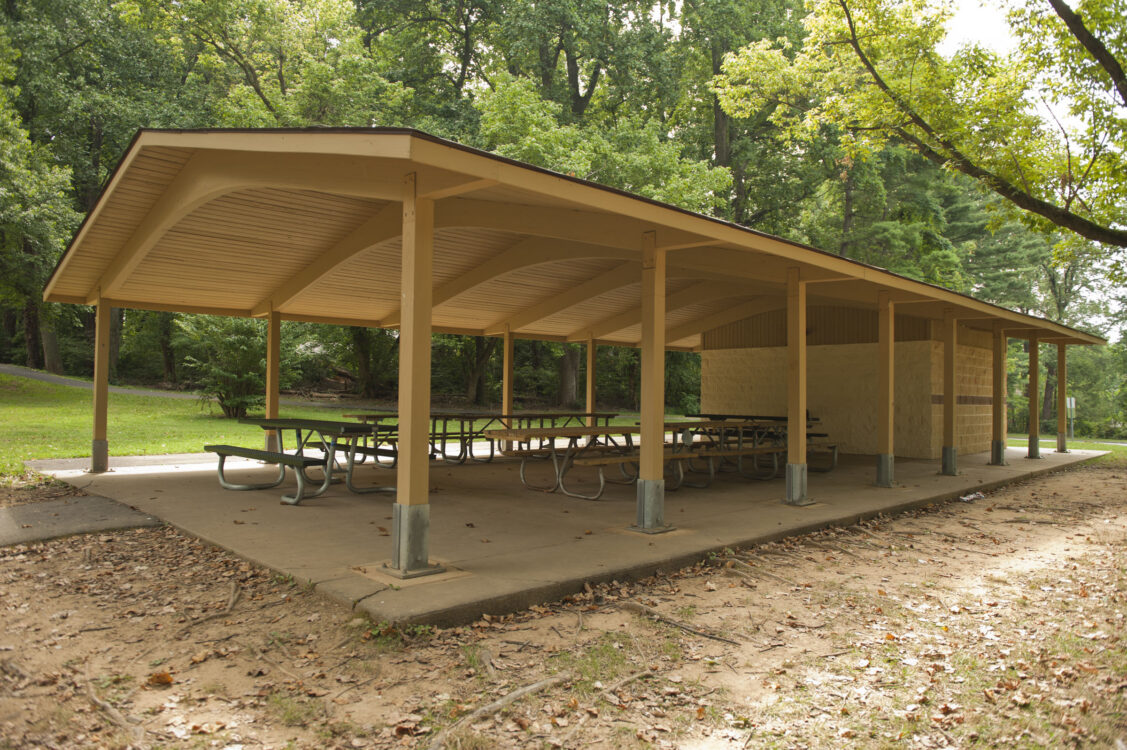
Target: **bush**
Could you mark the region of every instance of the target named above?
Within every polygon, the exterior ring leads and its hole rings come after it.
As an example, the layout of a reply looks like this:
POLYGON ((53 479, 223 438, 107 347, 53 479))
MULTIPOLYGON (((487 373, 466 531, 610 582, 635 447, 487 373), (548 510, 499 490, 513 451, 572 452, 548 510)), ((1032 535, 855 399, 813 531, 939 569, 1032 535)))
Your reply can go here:
POLYGON ((205 316, 184 316, 177 319, 173 345, 185 355, 183 361, 192 385, 199 390, 205 400, 215 399, 226 418, 244 417, 249 409, 262 406, 264 402, 265 376, 265 326, 262 320, 205 316))

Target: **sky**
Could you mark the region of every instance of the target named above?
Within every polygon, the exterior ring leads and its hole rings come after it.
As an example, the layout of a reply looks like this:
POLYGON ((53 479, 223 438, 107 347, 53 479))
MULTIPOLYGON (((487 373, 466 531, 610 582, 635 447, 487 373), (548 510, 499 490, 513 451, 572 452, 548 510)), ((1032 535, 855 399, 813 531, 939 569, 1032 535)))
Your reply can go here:
POLYGON ((956 12, 950 23, 950 32, 944 44, 940 48, 943 53, 950 54, 961 44, 967 42, 974 42, 999 52, 1010 52, 1015 44, 1006 22, 1004 7, 996 0, 955 0, 956 12))

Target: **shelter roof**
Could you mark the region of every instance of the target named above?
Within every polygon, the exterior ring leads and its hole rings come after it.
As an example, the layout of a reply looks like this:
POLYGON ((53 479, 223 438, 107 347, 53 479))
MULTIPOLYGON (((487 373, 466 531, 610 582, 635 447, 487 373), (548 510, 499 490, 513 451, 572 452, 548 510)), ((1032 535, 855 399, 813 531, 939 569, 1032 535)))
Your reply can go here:
POLYGON ((48 282, 43 297, 48 301, 240 316, 262 316, 277 310, 283 319, 392 328, 399 324, 401 205, 406 175, 414 175, 418 196, 435 200, 433 324, 438 331, 492 336, 508 329, 521 337, 634 345, 640 340, 642 234, 653 231, 657 248, 667 253, 667 344, 675 350, 700 347, 702 332, 784 306, 788 268, 799 268, 811 303, 874 309, 882 290, 907 314, 939 320, 948 310, 968 326, 988 330, 1002 325, 1010 336, 1083 344, 1106 344, 1102 338, 760 232, 410 130, 317 128, 297 130, 139 130, 48 282))

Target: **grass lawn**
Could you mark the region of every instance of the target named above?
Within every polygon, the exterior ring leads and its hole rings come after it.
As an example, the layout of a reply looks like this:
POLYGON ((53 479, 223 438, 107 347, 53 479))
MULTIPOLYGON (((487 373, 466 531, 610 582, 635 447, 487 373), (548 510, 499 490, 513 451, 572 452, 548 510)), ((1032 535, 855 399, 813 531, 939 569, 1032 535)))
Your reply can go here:
MULTIPOLYGON (((0 375, 0 477, 24 473, 23 461, 34 459, 90 456, 92 428, 92 390, 52 384, 15 376, 0 375)), ((219 443, 250 446, 261 446, 262 429, 222 417, 218 407, 191 400, 110 392, 109 396, 108 435, 110 456, 201 452, 204 444, 219 443)), ((283 405, 280 412, 283 417, 322 419, 343 419, 343 414, 364 411, 362 406, 342 404, 339 408, 283 405)), ((622 414, 613 423, 631 425, 638 421, 638 414, 622 414)))
MULTIPOLYGON (((1087 440, 1080 438, 1073 438, 1068 440, 1067 444, 1069 449, 1107 451, 1109 455, 1102 458, 1101 461, 1127 462, 1127 441, 1100 440, 1087 440)), ((1009 433, 1007 446, 1026 448, 1028 444, 1028 435, 1009 433)), ((1049 436, 1042 435, 1040 441, 1042 453, 1056 449, 1056 435, 1049 436)))
MULTIPOLYGON (((90 456, 92 428, 92 390, 50 384, 19 377, 0 375, 0 476, 23 473, 23 461, 32 459, 90 456)), ((108 435, 111 455, 132 455, 201 452, 203 444, 224 443, 256 446, 262 441, 262 429, 223 418, 217 407, 204 405, 194 400, 115 393, 110 393, 108 435)), ((326 408, 284 406, 282 416, 335 419, 357 407, 342 406, 340 410, 326 408)))

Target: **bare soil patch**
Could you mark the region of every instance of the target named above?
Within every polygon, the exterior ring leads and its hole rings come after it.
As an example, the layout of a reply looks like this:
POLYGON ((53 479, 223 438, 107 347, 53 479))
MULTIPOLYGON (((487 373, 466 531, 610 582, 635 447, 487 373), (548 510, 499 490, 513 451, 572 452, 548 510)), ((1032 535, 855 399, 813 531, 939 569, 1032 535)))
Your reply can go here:
POLYGON ((1127 732, 1127 653, 1122 639, 1127 571, 1127 501, 1122 468, 1106 463, 1032 480, 976 499, 725 554, 695 567, 637 583, 597 586, 561 602, 447 631, 372 623, 273 574, 168 528, 101 534, 0 550, 0 748, 173 747, 229 748, 828 747, 1114 746, 1127 732))

